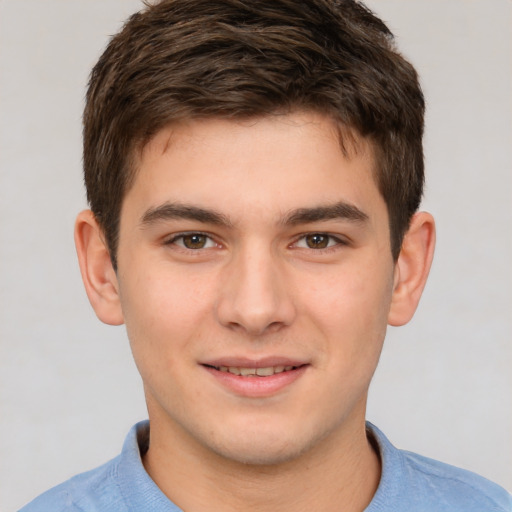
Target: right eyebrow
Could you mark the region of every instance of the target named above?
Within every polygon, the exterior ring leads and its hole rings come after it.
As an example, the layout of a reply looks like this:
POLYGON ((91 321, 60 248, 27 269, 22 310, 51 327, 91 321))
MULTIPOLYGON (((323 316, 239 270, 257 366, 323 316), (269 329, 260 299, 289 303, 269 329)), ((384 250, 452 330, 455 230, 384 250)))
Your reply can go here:
POLYGON ((141 216, 141 223, 143 226, 152 224, 156 222, 174 219, 186 219, 216 225, 228 227, 232 225, 231 221, 224 215, 216 211, 199 207, 192 205, 186 205, 177 203, 166 202, 158 206, 149 209, 141 216))
POLYGON ((333 219, 342 219, 357 223, 363 223, 367 222, 369 218, 367 214, 351 203, 341 201, 334 204, 320 205, 316 207, 308 208, 299 208, 288 213, 283 222, 286 225, 294 225, 303 224, 326 221, 333 219))

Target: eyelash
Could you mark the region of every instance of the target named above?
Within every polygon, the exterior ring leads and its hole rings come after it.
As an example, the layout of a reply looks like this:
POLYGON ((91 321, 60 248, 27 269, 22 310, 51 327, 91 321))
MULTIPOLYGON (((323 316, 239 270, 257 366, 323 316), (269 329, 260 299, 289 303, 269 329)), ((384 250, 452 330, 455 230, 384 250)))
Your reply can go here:
POLYGON ((317 253, 321 253, 330 252, 337 249, 341 246, 345 246, 349 245, 348 241, 338 236, 323 232, 309 232, 298 237, 291 245, 292 248, 303 249, 313 251, 317 253), (303 241, 307 243, 306 240, 309 237, 314 237, 316 236, 323 237, 327 237, 327 246, 318 248, 308 247, 302 247, 298 246, 299 242, 303 241))
POLYGON ((189 232, 184 232, 173 235, 171 238, 165 241, 165 245, 174 245, 182 250, 193 252, 201 250, 209 249, 220 246, 213 238, 212 236, 207 233, 196 231, 189 232), (202 247, 194 248, 186 247, 183 242, 186 237, 194 237, 194 236, 207 238, 206 244, 210 244, 210 247, 202 247), (176 242, 182 240, 182 244, 176 242))
MULTIPOLYGON (((347 241, 337 236, 323 232, 309 232, 299 236, 289 247, 295 249, 301 249, 313 251, 317 253, 331 252, 339 247, 348 245, 347 241), (303 247, 299 246, 299 242, 305 242, 307 245, 307 237, 327 237, 327 245, 324 247, 303 247)), ((175 234, 169 239, 165 241, 165 245, 174 245, 180 249, 186 251, 194 252, 198 251, 211 249, 216 247, 220 247, 219 243, 215 241, 211 235, 207 233, 196 231, 192 231, 175 234), (205 243, 206 247, 199 247, 193 248, 185 246, 184 239, 187 237, 203 237, 206 239, 205 243), (177 242, 181 240, 182 244, 177 242)))

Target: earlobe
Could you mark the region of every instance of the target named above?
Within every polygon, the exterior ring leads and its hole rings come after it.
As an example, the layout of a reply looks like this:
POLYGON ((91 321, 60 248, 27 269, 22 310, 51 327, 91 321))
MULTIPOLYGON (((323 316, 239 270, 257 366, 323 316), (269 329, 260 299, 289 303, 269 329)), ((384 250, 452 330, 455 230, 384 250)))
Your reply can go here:
POLYGON ((388 318, 389 325, 399 326, 407 323, 413 316, 418 304, 428 276, 433 258, 435 243, 435 225, 433 217, 427 212, 419 212, 413 216, 408 230, 404 238, 400 254, 396 264, 394 286, 390 312, 388 318))
POLYGON ((89 209, 78 214, 75 225, 75 243, 82 277, 89 300, 99 319, 106 324, 119 325, 124 322, 119 295, 117 277, 111 262, 110 255, 101 230, 93 214, 89 209))

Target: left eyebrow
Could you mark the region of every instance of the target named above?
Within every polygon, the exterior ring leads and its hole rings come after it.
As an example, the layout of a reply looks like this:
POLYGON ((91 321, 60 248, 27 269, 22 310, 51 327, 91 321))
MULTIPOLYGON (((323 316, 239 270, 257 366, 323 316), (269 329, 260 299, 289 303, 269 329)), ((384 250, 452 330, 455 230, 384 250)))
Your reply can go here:
POLYGON ((288 213, 281 222, 285 225, 292 225, 304 224, 335 219, 346 220, 353 222, 360 223, 366 222, 369 218, 367 214, 352 204, 341 201, 331 205, 325 205, 309 208, 299 208, 288 213))
POLYGON ((143 226, 152 224, 156 222, 174 219, 184 219, 196 221, 209 224, 225 226, 231 226, 230 220, 222 213, 192 205, 166 202, 156 207, 150 209, 145 212, 141 218, 141 223, 143 226))

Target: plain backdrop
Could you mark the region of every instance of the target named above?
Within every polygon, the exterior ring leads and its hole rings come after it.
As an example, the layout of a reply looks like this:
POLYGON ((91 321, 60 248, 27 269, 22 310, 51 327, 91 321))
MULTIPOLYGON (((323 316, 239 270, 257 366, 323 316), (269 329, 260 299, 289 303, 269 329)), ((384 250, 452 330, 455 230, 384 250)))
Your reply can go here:
MULTIPOLYGON (((104 326, 96 319, 83 290, 76 261, 72 235, 75 214, 86 206, 81 175, 81 113, 88 74, 111 34, 118 30, 124 18, 142 5, 138 0, 0 0, 0 511, 15 510, 41 492, 78 472, 97 466, 118 453, 130 425, 146 416, 140 379, 132 361, 124 329, 104 326)), ((367 3, 389 24, 403 53, 412 60, 420 73, 428 104, 425 147, 427 170, 427 185, 424 207, 435 215, 438 225, 438 246, 431 277, 415 319, 407 326, 389 331, 381 362, 370 391, 368 418, 384 430, 395 445, 476 471, 512 490, 512 89, 511 0, 372 0, 367 3)))

